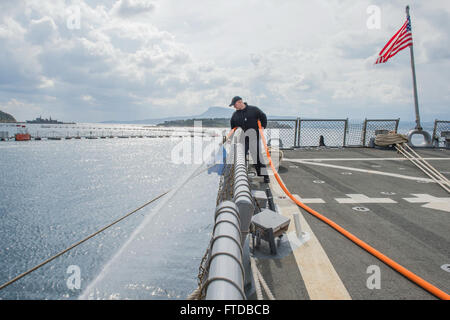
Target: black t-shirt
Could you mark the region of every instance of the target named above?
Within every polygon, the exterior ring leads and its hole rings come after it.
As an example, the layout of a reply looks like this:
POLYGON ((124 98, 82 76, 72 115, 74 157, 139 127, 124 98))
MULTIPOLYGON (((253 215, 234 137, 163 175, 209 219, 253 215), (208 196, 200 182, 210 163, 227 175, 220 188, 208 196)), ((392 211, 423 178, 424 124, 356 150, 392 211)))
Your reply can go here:
POLYGON ((231 128, 237 127, 241 127, 245 131, 252 128, 259 132, 258 127, 257 120, 260 120, 262 128, 266 128, 267 124, 267 118, 264 112, 261 111, 258 107, 245 104, 247 107, 242 110, 236 110, 233 114, 230 122, 231 128))

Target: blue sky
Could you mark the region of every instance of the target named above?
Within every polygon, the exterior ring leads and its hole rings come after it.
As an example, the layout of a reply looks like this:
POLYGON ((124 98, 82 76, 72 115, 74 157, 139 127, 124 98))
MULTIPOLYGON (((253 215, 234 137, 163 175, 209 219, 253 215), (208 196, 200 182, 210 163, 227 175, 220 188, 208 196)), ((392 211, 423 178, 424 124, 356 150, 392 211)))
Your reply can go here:
MULTIPOLYGON (((0 110, 8 112, 23 121, 42 115, 66 121, 89 122, 124 119, 128 120, 200 114, 210 106, 227 106, 234 95, 240 95, 250 104, 257 105, 268 114, 322 118, 400 118, 405 121, 414 119, 412 84, 409 50, 404 50, 383 65, 373 65, 378 53, 405 20, 405 1, 328 0, 307 1, 291 0, 194 0, 80 0, 76 1, 2 0, 0 6, 0 110), (367 9, 375 4, 379 9, 379 28, 370 28, 366 25, 374 12, 367 9)), ((410 1, 420 109, 423 122, 438 119, 450 120, 450 40, 450 1, 410 1)))

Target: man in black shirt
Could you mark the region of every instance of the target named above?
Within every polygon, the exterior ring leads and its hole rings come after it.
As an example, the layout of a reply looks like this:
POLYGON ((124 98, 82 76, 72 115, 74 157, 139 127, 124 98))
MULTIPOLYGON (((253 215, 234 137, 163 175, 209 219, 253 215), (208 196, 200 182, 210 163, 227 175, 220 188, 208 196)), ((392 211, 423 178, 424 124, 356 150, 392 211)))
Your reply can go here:
MULTIPOLYGON (((261 111, 258 107, 249 105, 242 100, 239 96, 235 96, 232 100, 229 106, 233 106, 236 110, 233 114, 230 122, 231 128, 240 127, 244 130, 244 132, 250 129, 255 131, 255 134, 248 135, 247 138, 252 137, 256 137, 255 141, 251 141, 251 143, 256 143, 256 148, 250 148, 250 150, 256 150, 256 154, 252 158, 257 161, 257 164, 255 165, 258 175, 261 175, 261 168, 265 168, 265 164, 261 163, 260 145, 259 136, 259 129, 257 121, 260 120, 262 128, 266 128, 267 124, 267 118, 264 112, 261 111)), ((247 155, 250 145, 250 139, 245 139, 245 152, 247 155)), ((268 183, 270 178, 266 175, 264 175, 264 182, 268 183)))

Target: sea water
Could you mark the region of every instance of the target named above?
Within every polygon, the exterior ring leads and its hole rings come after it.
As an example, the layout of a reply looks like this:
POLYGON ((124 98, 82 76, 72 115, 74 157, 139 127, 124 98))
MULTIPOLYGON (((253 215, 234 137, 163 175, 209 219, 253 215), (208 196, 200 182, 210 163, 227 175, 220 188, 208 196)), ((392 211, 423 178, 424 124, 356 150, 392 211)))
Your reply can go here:
POLYGON ((0 291, 0 299, 77 299, 100 278, 110 286, 94 286, 96 295, 85 294, 85 298, 115 299, 185 299, 197 286, 198 267, 210 240, 219 179, 217 174, 204 172, 189 178, 202 165, 173 162, 171 151, 181 141, 173 138, 146 138, 116 139, 7 142, 0 142, 0 285, 47 259, 166 191, 178 185, 179 189, 167 199, 162 198, 0 291), (72 281, 75 275, 81 276, 78 284, 72 281))

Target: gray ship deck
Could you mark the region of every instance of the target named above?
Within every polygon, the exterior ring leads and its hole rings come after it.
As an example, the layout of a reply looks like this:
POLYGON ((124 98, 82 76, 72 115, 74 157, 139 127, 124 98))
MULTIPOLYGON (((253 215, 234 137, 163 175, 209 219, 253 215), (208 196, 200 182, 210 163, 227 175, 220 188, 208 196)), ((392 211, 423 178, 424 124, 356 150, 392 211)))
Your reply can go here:
MULTIPOLYGON (((450 271, 444 266, 450 263, 450 195, 410 162, 394 151, 364 148, 316 149, 285 150, 279 173, 285 184, 292 194, 299 196, 305 204, 324 215, 387 256, 445 292, 450 293, 450 271)), ((292 219, 288 232, 288 237, 284 236, 279 243, 277 256, 270 256, 268 247, 264 244, 254 252, 258 268, 277 299, 437 299, 433 295, 413 283, 324 223, 300 208, 284 195, 273 175, 270 184, 275 203, 281 214, 291 218, 294 212, 300 212, 301 223, 304 234, 303 241, 297 241, 292 219), (372 285, 379 267, 380 288, 368 288, 372 285)), ((450 178, 450 150, 434 149, 419 149, 419 153, 444 175, 450 178)), ((263 187, 260 178, 253 178, 254 188, 263 187)))

